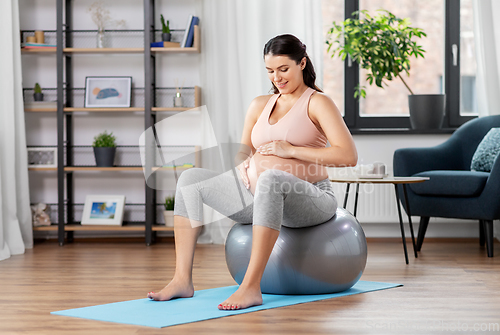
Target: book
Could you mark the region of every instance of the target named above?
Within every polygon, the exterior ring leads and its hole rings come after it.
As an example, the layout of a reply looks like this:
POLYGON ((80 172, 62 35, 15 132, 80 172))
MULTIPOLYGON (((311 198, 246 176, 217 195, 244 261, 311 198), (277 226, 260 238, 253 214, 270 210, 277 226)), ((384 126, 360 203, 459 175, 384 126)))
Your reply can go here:
POLYGON ((193 46, 194 34, 194 26, 199 24, 199 18, 195 16, 194 15, 192 22, 191 20, 191 25, 189 30, 185 45, 185 47, 191 47, 193 46))
POLYGON ((194 167, 194 164, 188 163, 184 163, 186 164, 176 165, 171 164, 165 165, 161 166, 164 168, 183 167, 187 168, 194 167))
POLYGON ((56 49, 56 47, 46 46, 48 47, 42 46, 25 46, 21 48, 26 49, 56 49))
POLYGON ((22 47, 51 47, 55 48, 56 46, 56 45, 41 43, 25 42, 27 43, 22 44, 22 47))
POLYGON ((159 42, 152 42, 151 44, 151 48, 156 47, 163 47, 163 41, 159 42))
POLYGON ((25 102, 24 104, 24 108, 27 109, 46 108, 57 108, 57 101, 34 101, 30 102, 25 102))
POLYGON ((167 48, 170 47, 180 47, 180 43, 179 42, 175 42, 165 41, 163 43, 164 45, 162 46, 167 48))
POLYGON ((191 16, 189 17, 187 27, 186 27, 184 35, 180 45, 183 49, 185 46, 186 42, 189 32, 191 25, 191 23, 194 17, 193 15, 189 15, 191 16))

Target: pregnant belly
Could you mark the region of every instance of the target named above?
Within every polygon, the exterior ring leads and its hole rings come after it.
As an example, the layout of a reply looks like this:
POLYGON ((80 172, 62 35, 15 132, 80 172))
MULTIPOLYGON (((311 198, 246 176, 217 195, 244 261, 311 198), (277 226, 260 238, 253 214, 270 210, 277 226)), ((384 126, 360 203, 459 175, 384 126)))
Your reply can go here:
POLYGON ((293 158, 292 159, 279 157, 271 155, 266 156, 255 152, 249 163, 249 167, 247 171, 249 179, 251 192, 255 195, 255 189, 258 178, 261 173, 269 169, 276 169, 288 172, 303 180, 313 183, 328 178, 326 167, 312 163, 293 158))

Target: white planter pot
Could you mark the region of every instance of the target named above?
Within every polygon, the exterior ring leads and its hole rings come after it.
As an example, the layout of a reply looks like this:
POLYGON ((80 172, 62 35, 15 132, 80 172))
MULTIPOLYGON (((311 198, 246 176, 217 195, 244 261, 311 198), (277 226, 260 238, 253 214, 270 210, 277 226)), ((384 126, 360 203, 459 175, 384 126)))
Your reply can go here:
POLYGON ((165 210, 163 212, 165 223, 167 227, 174 227, 174 211, 172 210, 165 210))

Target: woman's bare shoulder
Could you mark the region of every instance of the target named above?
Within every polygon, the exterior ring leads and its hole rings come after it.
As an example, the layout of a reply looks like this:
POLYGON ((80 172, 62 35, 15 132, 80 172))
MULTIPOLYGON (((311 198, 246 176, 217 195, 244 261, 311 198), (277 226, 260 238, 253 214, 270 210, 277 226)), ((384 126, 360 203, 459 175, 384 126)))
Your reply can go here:
POLYGON ((338 110, 332 98, 331 98, 327 95, 321 92, 317 91, 312 96, 310 100, 309 108, 310 114, 316 115, 317 113, 322 112, 331 112, 336 111, 338 110))
POLYGON ((274 95, 270 94, 268 95, 262 95, 255 98, 253 100, 250 105, 248 109, 248 113, 252 114, 254 117, 258 118, 262 112, 269 99, 274 95))
POLYGON ((316 91, 312 96, 310 100, 310 102, 315 104, 315 105, 334 104, 333 100, 327 95, 326 94, 322 92, 316 91))
POLYGON ((253 100, 251 104, 251 106, 254 105, 254 107, 262 107, 262 110, 273 95, 271 94, 267 94, 269 95, 262 95, 255 98, 253 100))

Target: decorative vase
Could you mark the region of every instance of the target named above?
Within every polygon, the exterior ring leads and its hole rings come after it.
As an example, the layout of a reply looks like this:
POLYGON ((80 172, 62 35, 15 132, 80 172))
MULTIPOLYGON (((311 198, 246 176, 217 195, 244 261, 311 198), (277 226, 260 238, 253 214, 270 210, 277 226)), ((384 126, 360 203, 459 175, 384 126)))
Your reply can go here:
POLYGON ((171 39, 171 33, 162 33, 162 41, 170 41, 171 39))
POLYGON ((44 96, 43 93, 34 93, 34 101, 43 101, 44 96))
POLYGON ((101 167, 113 167, 114 160, 116 151, 116 147, 94 147, 94 154, 96 162, 96 166, 101 167))
POLYGON ((163 213, 166 227, 174 227, 174 211, 172 210, 164 210, 163 213))
POLYGON ((441 128, 443 122, 446 102, 446 94, 430 94, 428 95, 409 95, 409 101, 410 121, 412 129, 422 130, 431 129, 437 129, 441 128))
POLYGON ((107 46, 106 36, 105 31, 104 29, 98 29, 96 43, 96 48, 106 48, 107 46))

